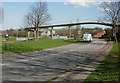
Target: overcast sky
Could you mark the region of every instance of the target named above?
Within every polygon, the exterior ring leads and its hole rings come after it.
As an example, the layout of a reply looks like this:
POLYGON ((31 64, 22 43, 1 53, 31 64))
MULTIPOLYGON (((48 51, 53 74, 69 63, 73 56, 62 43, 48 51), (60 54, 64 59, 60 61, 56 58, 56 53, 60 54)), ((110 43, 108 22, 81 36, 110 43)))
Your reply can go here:
MULTIPOLYGON (((52 19, 49 23, 50 24, 54 24, 67 23, 76 22, 79 17, 79 19, 80 22, 87 21, 94 21, 99 20, 97 19, 103 16, 103 15, 100 11, 101 9, 99 7, 100 3, 96 2, 92 0, 78 0, 81 2, 76 2, 76 0, 72 1, 74 0, 68 0, 72 2, 47 2, 48 6, 48 9, 52 19)), ((23 26, 24 26, 24 17, 27 13, 29 9, 29 7, 33 4, 35 3, 33 2, 3 2, 2 5, 4 9, 4 21, 2 25, 2 30, 8 29, 12 28, 17 29, 23 26)), ((100 25, 84 25, 84 27, 90 27, 92 28, 100 25)), ((106 27, 106 26, 100 26, 101 27, 107 28, 106 27)))

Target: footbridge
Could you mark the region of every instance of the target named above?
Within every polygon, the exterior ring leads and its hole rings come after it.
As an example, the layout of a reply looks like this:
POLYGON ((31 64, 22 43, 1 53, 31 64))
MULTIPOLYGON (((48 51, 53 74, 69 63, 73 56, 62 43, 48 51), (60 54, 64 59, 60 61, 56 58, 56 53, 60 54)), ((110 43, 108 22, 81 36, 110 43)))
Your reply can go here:
MULTIPOLYGON (((109 23, 104 23, 100 22, 102 23, 98 22, 83 22, 79 23, 73 23, 61 24, 49 25, 43 25, 38 28, 44 28, 57 27, 70 26, 81 25, 88 24, 92 24, 103 25, 112 27, 114 25, 109 23)), ((120 25, 119 24, 119 26, 120 26, 120 25)))
MULTIPOLYGON (((41 28, 51 28, 51 37, 53 37, 53 27, 63 27, 68 26, 69 31, 68 29, 69 33, 69 38, 71 33, 69 32, 71 32, 70 29, 71 26, 79 25, 92 24, 103 25, 113 27, 113 24, 109 23, 100 22, 96 21, 97 22, 81 22, 77 23, 79 22, 75 23, 68 23, 64 24, 66 23, 62 24, 58 24, 48 25, 42 25, 38 27, 41 28)), ((29 30, 33 29, 34 31, 35 27, 30 27, 32 28, 27 28, 25 29, 29 30)), ((120 27, 120 24, 117 24, 119 25, 115 25, 118 27, 120 27)))

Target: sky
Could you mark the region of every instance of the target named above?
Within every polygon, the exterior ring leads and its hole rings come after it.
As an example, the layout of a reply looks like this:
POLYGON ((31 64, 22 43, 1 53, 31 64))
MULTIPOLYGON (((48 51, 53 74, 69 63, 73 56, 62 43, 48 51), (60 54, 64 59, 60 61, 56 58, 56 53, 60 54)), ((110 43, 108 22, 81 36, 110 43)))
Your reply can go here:
MULTIPOLYGON (((48 23, 52 25, 53 24, 69 23, 73 22, 77 22, 77 19, 79 19, 79 22, 90 21, 95 21, 99 19, 97 18, 102 18, 103 14, 100 10, 99 5, 101 5, 97 2, 89 2, 88 0, 84 0, 88 2, 86 2, 82 1, 84 2, 75 3, 77 2, 47 2, 48 6, 48 12, 51 16, 52 20, 48 23)), ((12 28, 14 29, 18 29, 22 27, 24 27, 24 17, 28 12, 30 8, 30 6, 34 4, 34 2, 4 2, 3 1, 2 6, 4 9, 4 19, 2 24, 2 28, 0 30, 4 30, 12 28)), ((97 27, 107 28, 107 26, 97 25, 83 25, 81 26, 91 28, 95 27, 99 26, 97 27)), ((60 27, 58 28, 62 28, 64 27, 60 27)))

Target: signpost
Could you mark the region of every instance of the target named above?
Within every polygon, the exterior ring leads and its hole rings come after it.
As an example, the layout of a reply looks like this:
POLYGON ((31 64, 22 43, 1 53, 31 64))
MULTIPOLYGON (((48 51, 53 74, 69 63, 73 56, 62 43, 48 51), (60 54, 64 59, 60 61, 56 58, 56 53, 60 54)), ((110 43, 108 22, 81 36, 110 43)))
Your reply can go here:
POLYGON ((11 43, 13 42, 6 42, 5 45, 5 50, 6 50, 10 51, 11 47, 11 43))
POLYGON ((82 32, 79 30, 78 33, 79 34, 82 32))

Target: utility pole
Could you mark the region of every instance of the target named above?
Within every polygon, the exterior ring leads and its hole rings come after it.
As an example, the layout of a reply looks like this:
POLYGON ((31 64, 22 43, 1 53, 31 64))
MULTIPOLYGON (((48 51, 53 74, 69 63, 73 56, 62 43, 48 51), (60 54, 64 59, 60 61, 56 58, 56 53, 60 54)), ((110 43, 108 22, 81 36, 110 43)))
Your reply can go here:
MULTIPOLYGON (((72 37, 71 36, 71 26, 68 26, 68 38, 72 37)), ((71 22, 72 24, 72 19, 71 22)))
POLYGON ((68 26, 68 38, 72 37, 71 36, 71 26, 68 26))
POLYGON ((51 27, 51 38, 53 38, 53 27, 51 27))

